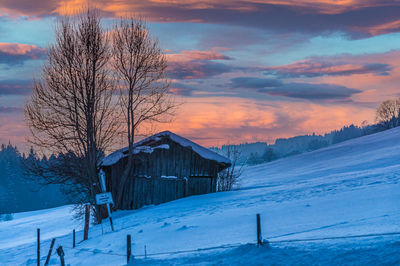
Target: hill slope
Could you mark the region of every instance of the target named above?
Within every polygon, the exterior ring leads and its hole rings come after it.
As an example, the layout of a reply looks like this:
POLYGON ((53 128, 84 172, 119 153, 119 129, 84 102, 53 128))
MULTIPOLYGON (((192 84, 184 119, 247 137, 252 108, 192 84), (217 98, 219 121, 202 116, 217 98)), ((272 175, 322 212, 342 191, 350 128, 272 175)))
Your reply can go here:
MULTIPOLYGON (((1 264, 35 264, 35 246, 34 237, 36 228, 40 226, 45 234, 42 238, 44 247, 48 248, 51 237, 57 236, 56 245, 61 244, 65 247, 66 261, 72 265, 123 265, 125 261, 125 240, 127 234, 131 234, 133 239, 133 254, 143 254, 145 245, 148 253, 152 253, 204 248, 232 244, 255 243, 255 214, 260 212, 262 220, 262 230, 264 238, 273 241, 281 240, 396 232, 400 232, 400 127, 387 131, 355 139, 312 152, 303 154, 248 168, 244 172, 239 190, 191 197, 178 200, 157 206, 152 206, 134 211, 121 211, 116 213, 115 224, 116 232, 111 232, 106 221, 104 227, 106 233, 102 235, 100 226, 93 227, 89 233, 90 239, 78 245, 78 249, 71 249, 71 234, 65 235, 65 231, 71 231, 81 223, 71 221, 68 206, 39 213, 37 218, 25 220, 28 213, 16 215, 14 221, 0 222, 0 260, 1 264)), ((305 264, 310 260, 319 259, 321 263, 327 263, 327 257, 317 255, 327 253, 331 256, 356 260, 360 258, 346 251, 354 249, 354 242, 361 249, 361 242, 367 245, 367 249, 391 252, 391 248, 398 250, 398 237, 361 240, 349 240, 339 245, 330 241, 314 246, 310 244, 299 244, 293 250, 282 244, 273 244, 272 258, 262 253, 258 258, 279 264, 287 262, 296 263, 295 259, 287 260, 288 254, 304 254, 305 264), (303 249, 311 248, 315 250, 315 257, 303 249)), ((253 254, 256 258, 258 253, 243 247, 222 254, 223 258, 211 253, 201 256, 180 258, 167 262, 172 264, 187 263, 197 263, 203 259, 209 263, 218 259, 221 264, 238 263, 249 261, 245 254, 253 254)), ((141 260, 136 262, 154 264, 164 262, 141 260)), ((53 257, 52 263, 57 264, 57 259, 53 257)), ((389 257, 398 262, 399 257, 389 257)), ((364 258, 359 264, 367 263, 364 258)), ((77 236, 81 239, 81 231, 77 236)))

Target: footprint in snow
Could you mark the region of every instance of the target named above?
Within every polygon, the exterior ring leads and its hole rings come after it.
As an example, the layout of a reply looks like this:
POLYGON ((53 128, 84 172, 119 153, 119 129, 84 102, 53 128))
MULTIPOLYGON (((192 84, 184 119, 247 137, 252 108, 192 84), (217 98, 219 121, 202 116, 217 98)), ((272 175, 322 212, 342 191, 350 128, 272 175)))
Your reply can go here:
POLYGON ((165 223, 160 227, 164 228, 170 226, 171 224, 167 222, 163 222, 165 223))
POLYGON ((187 226, 185 225, 176 230, 178 231, 182 231, 193 228, 196 228, 198 226, 187 226))

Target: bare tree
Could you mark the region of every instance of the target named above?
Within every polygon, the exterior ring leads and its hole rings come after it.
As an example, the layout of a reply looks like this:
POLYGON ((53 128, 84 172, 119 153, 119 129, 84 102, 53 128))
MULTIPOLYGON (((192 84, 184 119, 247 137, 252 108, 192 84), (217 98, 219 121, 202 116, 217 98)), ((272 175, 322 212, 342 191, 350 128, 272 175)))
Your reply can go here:
POLYGON ((386 128, 390 128, 398 126, 398 122, 400 109, 400 98, 396 99, 392 99, 383 101, 379 106, 376 111, 376 121, 381 124, 383 124, 386 128))
MULTIPOLYGON (((58 23, 55 29, 56 42, 49 47, 47 61, 43 66, 41 75, 34 81, 31 98, 25 105, 25 116, 32 135, 31 142, 41 148, 53 153, 62 155, 66 158, 65 163, 70 164, 76 161, 75 169, 64 173, 62 163, 58 162, 53 168, 47 166, 37 170, 35 174, 42 175, 47 183, 78 184, 75 188, 87 196, 89 202, 94 203, 96 193, 100 191, 98 184, 97 169, 100 153, 110 148, 118 131, 118 122, 115 118, 115 112, 113 104, 113 95, 114 85, 111 79, 108 65, 111 54, 108 38, 101 26, 101 20, 97 12, 93 10, 89 10, 78 16, 64 18, 58 23)), ((72 166, 65 165, 64 169, 72 166)))
POLYGON ((143 20, 132 18, 127 19, 121 19, 119 23, 115 26, 112 33, 113 47, 113 67, 121 93, 120 102, 124 113, 129 150, 128 161, 121 178, 115 203, 115 209, 121 201, 123 188, 128 177, 132 171, 132 161, 135 137, 140 127, 149 122, 161 122, 166 121, 171 114, 175 106, 173 100, 168 92, 169 86, 169 82, 166 76, 167 62, 164 54, 157 41, 150 37, 148 29, 143 20))
POLYGON ((228 145, 223 155, 230 159, 231 161, 231 165, 229 168, 225 169, 218 174, 217 185, 217 190, 220 191, 228 191, 232 190, 233 186, 238 184, 239 179, 243 171, 244 164, 240 165, 238 165, 238 161, 240 157, 241 153, 241 152, 237 146, 232 145, 228 145))

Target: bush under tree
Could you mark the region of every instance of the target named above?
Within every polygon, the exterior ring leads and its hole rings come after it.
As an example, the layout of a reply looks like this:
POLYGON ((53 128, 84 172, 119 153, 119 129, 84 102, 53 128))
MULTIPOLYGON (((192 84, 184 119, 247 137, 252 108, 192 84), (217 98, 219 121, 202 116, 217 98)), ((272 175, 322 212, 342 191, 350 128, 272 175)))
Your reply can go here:
POLYGON ((217 184, 217 191, 229 191, 233 189, 234 187, 238 185, 239 179, 243 171, 243 165, 238 165, 238 161, 240 157, 241 153, 237 146, 228 146, 224 151, 223 155, 230 159, 231 161, 231 166, 225 169, 218 173, 217 184))

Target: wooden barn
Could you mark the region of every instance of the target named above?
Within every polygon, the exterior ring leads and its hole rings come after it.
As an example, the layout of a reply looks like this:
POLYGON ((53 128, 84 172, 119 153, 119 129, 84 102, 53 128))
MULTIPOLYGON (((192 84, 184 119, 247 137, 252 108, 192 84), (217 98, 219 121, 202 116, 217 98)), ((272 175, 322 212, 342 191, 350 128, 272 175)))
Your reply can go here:
MULTIPOLYGON (((118 205, 120 209, 136 209, 145 205, 158 204, 188 196, 215 192, 218 173, 231 165, 230 160, 214 152, 191 141, 168 131, 165 131, 154 135, 134 144, 134 149, 133 172, 126 182, 124 188, 122 199, 118 205)), ((106 175, 106 189, 112 193, 114 200, 116 199, 117 191, 121 176, 127 163, 128 148, 126 147, 115 152, 103 159, 101 166, 106 175)))

